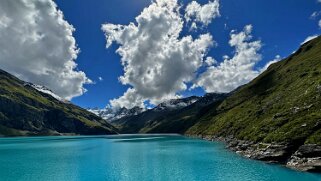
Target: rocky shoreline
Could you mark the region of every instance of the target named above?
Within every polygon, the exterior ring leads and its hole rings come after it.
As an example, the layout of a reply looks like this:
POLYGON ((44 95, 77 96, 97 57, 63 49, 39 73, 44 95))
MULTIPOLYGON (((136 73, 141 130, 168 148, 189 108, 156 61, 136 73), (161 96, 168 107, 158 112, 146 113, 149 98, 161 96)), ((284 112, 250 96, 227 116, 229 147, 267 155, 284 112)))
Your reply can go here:
POLYGON ((321 173, 321 146, 313 144, 309 144, 301 145, 297 146, 288 144, 256 143, 251 141, 239 140, 232 137, 218 137, 211 135, 186 135, 190 137, 195 137, 210 141, 218 141, 226 143, 226 148, 227 148, 247 158, 273 163, 285 165, 286 167, 300 171, 317 172, 321 173))

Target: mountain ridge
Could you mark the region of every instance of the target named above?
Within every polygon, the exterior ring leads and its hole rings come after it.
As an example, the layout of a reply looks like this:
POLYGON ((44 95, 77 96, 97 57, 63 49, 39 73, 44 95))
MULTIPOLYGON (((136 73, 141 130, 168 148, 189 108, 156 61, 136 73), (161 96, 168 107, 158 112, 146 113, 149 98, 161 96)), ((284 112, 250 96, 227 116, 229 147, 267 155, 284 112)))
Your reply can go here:
POLYGON ((271 162, 281 163, 288 167, 304 171, 321 172, 321 63, 321 36, 317 38, 305 43, 293 54, 279 62, 273 64, 264 72, 252 81, 239 89, 226 99, 218 106, 212 108, 207 112, 191 127, 184 134, 200 137, 210 140, 221 140, 225 141, 230 149, 240 154, 250 158, 271 162))
POLYGON ((66 103, 49 94, 34 88, 33 84, 21 80, 5 71, 0 70, 0 135, 5 136, 44 135, 71 135, 84 134, 88 135, 95 134, 117 134, 117 129, 103 120, 99 117, 81 108, 70 103, 66 103))
POLYGON ((162 103, 152 109, 147 110, 137 115, 121 118, 111 122, 119 129, 121 133, 183 133, 185 129, 192 125, 194 121, 191 117, 198 116, 198 112, 199 112, 207 106, 213 103, 218 102, 225 98, 228 94, 209 93, 201 97, 193 96, 184 98, 176 99, 169 100, 162 103), (169 130, 168 127, 174 128, 176 127, 179 129, 173 129, 169 130))
POLYGON ((87 108, 88 111, 91 112, 100 117, 108 122, 112 122, 112 121, 125 117, 133 116, 139 114, 144 111, 145 111, 145 109, 138 107, 136 107, 129 109, 123 107, 123 108, 116 109, 109 107, 107 107, 102 109, 96 108, 87 108))

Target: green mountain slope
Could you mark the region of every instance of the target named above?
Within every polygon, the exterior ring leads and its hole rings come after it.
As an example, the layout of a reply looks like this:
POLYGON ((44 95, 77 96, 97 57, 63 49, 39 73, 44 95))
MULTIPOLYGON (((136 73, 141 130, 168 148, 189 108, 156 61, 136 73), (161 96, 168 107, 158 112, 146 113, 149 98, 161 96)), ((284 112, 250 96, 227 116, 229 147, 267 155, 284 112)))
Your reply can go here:
POLYGON ((209 105, 201 105, 193 104, 182 109, 171 111, 162 112, 149 110, 133 117, 127 117, 113 122, 120 128, 123 133, 182 133, 190 135, 207 135, 229 137, 256 142, 273 143, 285 143, 298 146, 305 144, 317 144, 321 145, 321 37, 317 38, 304 44, 293 54, 289 57, 277 63, 271 65, 268 69, 255 79, 246 85, 242 86, 228 95, 209 105))
POLYGON ((71 104, 62 102, 47 94, 40 92, 24 82, 4 71, 0 70, 0 135, 5 136, 30 135, 50 135, 73 134, 83 134, 87 135, 94 134, 112 134, 116 133, 116 129, 97 116, 81 108, 71 104))
POLYGON ((302 45, 299 50, 284 60, 272 65, 263 73, 250 83, 242 87, 224 101, 220 106, 212 108, 209 112, 202 116, 199 121, 186 132, 187 134, 202 135, 231 136, 243 140, 248 140, 256 142, 277 143, 285 143, 298 145, 315 143, 321 145, 321 36, 315 39, 302 45))
POLYGON ((308 171, 321 172, 321 36, 315 39, 304 44, 293 54, 289 57, 277 63, 273 64, 264 72, 251 82, 245 85, 240 87, 223 98, 206 105, 196 106, 197 102, 182 109, 164 113, 156 113, 149 111, 133 117, 128 117, 120 123, 120 127, 123 132, 138 133, 180 133, 188 135, 201 137, 210 140, 224 140, 229 148, 244 156, 255 159, 284 164, 289 167, 304 171, 308 171))

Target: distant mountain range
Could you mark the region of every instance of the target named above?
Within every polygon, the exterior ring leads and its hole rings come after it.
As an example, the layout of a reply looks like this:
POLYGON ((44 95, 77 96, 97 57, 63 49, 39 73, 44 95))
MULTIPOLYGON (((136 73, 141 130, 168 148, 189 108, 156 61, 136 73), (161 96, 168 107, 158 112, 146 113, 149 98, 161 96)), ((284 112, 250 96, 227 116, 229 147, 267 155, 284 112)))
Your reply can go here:
POLYGON ((118 119, 114 119, 110 122, 114 125, 119 129, 120 133, 184 133, 184 131, 195 123, 195 121, 202 111, 202 109, 212 104, 218 103, 226 98, 230 94, 222 94, 210 93, 201 97, 193 96, 185 98, 179 99, 173 99, 162 103, 152 109, 149 109, 138 114, 124 116, 118 119))
MULTIPOLYGON (((107 121, 112 122, 119 119, 132 116, 135 116, 148 110, 138 107, 136 107, 129 109, 125 108, 125 107, 117 109, 114 109, 110 107, 103 108, 105 109, 93 108, 94 109, 88 108, 87 110, 101 117, 107 121)), ((194 96, 191 97, 179 99, 172 99, 164 102, 160 104, 151 110, 160 111, 167 111, 179 109, 187 106, 197 101, 200 97, 194 96)))
POLYGON ((118 109, 113 109, 109 107, 107 107, 103 109, 96 108, 92 108, 94 109, 88 108, 87 110, 99 116, 108 122, 111 122, 118 119, 125 117, 133 116, 138 114, 142 113, 145 109, 139 107, 135 107, 131 109, 123 108, 125 107, 118 109))

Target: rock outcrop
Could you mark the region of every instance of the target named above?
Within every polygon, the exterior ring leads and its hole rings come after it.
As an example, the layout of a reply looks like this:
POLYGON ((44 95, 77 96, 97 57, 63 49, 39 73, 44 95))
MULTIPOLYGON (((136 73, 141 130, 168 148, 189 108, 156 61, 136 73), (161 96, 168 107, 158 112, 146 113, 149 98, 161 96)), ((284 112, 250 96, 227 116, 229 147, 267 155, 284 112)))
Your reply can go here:
POLYGON ((188 136, 201 138, 210 141, 220 141, 226 143, 226 148, 231 150, 247 158, 252 159, 263 161, 270 163, 275 163, 284 165, 287 167, 300 171, 317 172, 321 172, 321 146, 314 144, 306 144, 299 147, 295 146, 296 145, 284 144, 260 143, 255 143, 251 141, 241 140, 236 139, 231 136, 229 137, 218 137, 210 135, 200 135, 194 136, 189 134, 188 136))

